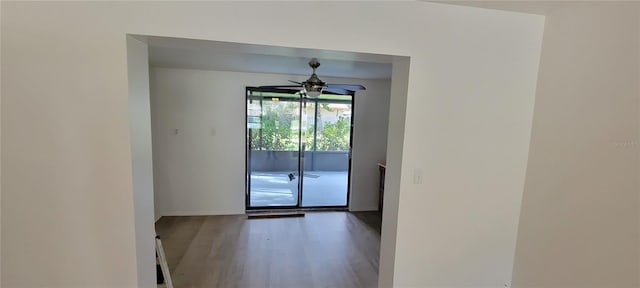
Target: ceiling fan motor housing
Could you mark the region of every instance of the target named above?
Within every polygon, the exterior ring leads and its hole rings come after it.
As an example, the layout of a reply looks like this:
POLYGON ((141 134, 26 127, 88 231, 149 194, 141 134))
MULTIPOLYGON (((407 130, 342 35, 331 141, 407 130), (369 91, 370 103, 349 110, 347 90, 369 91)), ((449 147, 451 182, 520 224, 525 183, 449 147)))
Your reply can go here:
POLYGON ((316 73, 316 69, 320 66, 320 62, 316 58, 312 58, 309 62, 309 66, 313 69, 313 72, 309 79, 308 79, 304 82, 303 83, 307 91, 311 91, 320 92, 324 87, 326 83, 324 81, 320 80, 316 73))
POLYGON ((325 82, 319 79, 319 78, 314 72, 307 81, 304 82, 310 86, 324 86, 325 84, 325 82))

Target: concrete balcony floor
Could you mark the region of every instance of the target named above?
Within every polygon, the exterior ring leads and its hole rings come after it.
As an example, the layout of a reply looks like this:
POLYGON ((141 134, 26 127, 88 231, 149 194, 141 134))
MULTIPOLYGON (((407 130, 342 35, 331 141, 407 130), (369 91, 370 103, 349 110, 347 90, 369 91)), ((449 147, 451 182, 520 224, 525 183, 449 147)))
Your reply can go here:
MULTIPOLYGON (((250 198, 250 207, 264 207, 293 206, 297 205, 298 189, 298 183, 299 177, 296 171, 281 171, 259 172, 255 171, 251 173, 250 198), (289 174, 294 174, 295 179, 290 179, 289 174)), ((345 206, 347 202, 348 171, 306 171, 304 174, 302 194, 302 207, 345 206)))

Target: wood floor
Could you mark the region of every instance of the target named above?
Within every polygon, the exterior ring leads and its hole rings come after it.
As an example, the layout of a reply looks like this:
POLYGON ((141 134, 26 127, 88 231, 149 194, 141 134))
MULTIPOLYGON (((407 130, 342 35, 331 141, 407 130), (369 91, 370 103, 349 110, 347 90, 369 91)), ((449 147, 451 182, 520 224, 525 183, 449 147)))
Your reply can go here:
POLYGON ((377 212, 314 212, 298 218, 247 219, 246 215, 215 216, 163 217, 156 223, 156 232, 161 236, 172 278, 175 288, 197 287, 290 288, 323 287, 331 288, 354 287, 377 287, 380 234, 380 218, 377 212))

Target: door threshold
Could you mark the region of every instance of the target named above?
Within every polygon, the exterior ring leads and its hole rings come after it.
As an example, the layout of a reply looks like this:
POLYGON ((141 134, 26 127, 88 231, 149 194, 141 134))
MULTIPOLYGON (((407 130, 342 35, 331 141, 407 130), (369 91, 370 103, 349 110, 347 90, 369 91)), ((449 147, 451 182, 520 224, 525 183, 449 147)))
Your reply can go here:
POLYGON ((305 208, 274 208, 268 209, 270 208, 247 209, 245 211, 246 214, 263 213, 273 213, 296 212, 344 212, 349 211, 347 207, 307 207, 305 208))
POLYGON ((285 218, 300 217, 304 217, 305 213, 304 212, 294 211, 278 211, 274 212, 270 212, 252 213, 248 213, 247 216, 248 219, 255 219, 274 218, 285 218))
POLYGON ((306 212, 347 212, 349 211, 347 207, 310 207, 306 208, 296 208, 264 209, 260 209, 246 210, 246 212, 248 219, 273 218, 296 217, 304 217, 306 212))

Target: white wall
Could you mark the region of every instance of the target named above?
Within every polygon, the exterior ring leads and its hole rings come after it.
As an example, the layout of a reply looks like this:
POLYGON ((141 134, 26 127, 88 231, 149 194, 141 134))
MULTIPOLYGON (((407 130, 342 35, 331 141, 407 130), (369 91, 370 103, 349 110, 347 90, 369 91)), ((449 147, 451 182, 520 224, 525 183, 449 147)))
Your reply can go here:
MULTIPOLYGON (((543 21, 542 17, 430 3, 400 2, 359 3, 355 2, 255 3, 216 2, 202 3, 84 2, 36 3, 3 2, 1 30, 3 59, 2 138, 2 280, 5 287, 132 287, 137 285, 134 213, 129 133, 126 46, 125 33, 140 34, 397 55, 411 56, 406 116, 392 108, 390 118, 405 118, 403 159, 387 159, 402 165, 392 166, 389 182, 400 184, 386 189, 385 194, 400 198, 394 265, 379 263, 382 269, 394 268, 393 285, 400 287, 452 287, 467 284, 498 287, 510 276, 517 219, 528 145, 532 104, 543 21), (317 15, 333 15, 312 37, 300 37, 308 32, 308 13, 311 9, 317 15), (423 185, 412 185, 414 167, 422 170, 423 185), (264 15, 273 15, 265 22, 264 15), (38 241, 47 234, 47 241, 38 241)), ((396 227, 386 214, 383 225, 391 236, 396 227)), ((381 249, 394 244, 383 237, 381 249)), ((393 81, 391 91, 400 91, 395 85, 404 81, 393 81)))
MULTIPOLYGON (((403 153, 402 147, 404 143, 405 127, 405 117, 391 117, 389 120, 387 146, 388 151, 386 164, 385 191, 383 202, 384 205, 381 232, 381 243, 388 243, 388 245, 381 245, 380 250, 379 277, 379 287, 393 287, 396 249, 397 228, 399 193, 393 193, 400 190, 403 153)), ((410 60, 405 57, 396 57, 393 62, 391 99, 389 115, 399 115, 403 114, 407 107, 407 93, 409 76, 410 60)))
MULTIPOLYGON (((357 92, 354 102, 354 121, 352 167, 349 211, 378 211, 379 193, 379 169, 377 163, 386 163, 387 144, 388 136, 391 84, 389 80, 366 81, 360 81, 368 90, 357 92)), ((351 81, 348 83, 357 83, 355 79, 335 79, 331 81, 351 81)))
MULTIPOLYGON (((499 21, 498 15, 491 15, 488 22, 469 27, 455 25, 458 19, 450 16, 437 26, 424 28, 428 31, 433 30, 438 37, 428 44, 427 55, 419 55, 411 58, 400 191, 395 264, 394 285, 398 287, 502 287, 511 280, 517 230, 530 138, 537 70, 541 43, 543 18, 531 18, 537 25, 524 25, 524 20, 514 16, 515 23, 494 27, 499 21), (424 70, 428 77, 417 79, 413 76, 424 70)), ((475 13, 472 7, 462 13, 470 18, 475 13)))
POLYGON ((136 256, 138 276, 138 287, 156 287, 152 284, 155 280, 155 252, 154 245, 155 229, 154 224, 153 173, 151 135, 149 76, 148 49, 146 44, 127 35, 127 59, 130 133, 132 165, 132 181, 136 238, 136 256))
MULTIPOLYGON (((157 217, 171 215, 200 215, 243 214, 245 209, 245 146, 245 87, 285 83, 289 80, 305 80, 300 76, 271 74, 160 68, 151 69, 152 93, 152 116, 154 155, 154 167, 157 217), (175 129, 179 131, 176 136, 175 129)), ((368 88, 356 94, 354 121, 355 126, 351 202, 351 210, 376 210, 378 202, 378 172, 376 162, 385 161, 389 95, 390 84, 388 80, 367 80, 324 77, 325 81, 336 83, 359 83, 368 88)))
POLYGON ((244 213, 244 123, 245 111, 243 79, 237 74, 223 72, 153 68, 151 72, 152 94, 152 125, 153 129, 155 198, 160 215, 197 215, 240 214, 244 213), (178 128, 178 136, 174 133, 178 128))
MULTIPOLYGON (((1 139, 2 138, 1 127, 2 127, 1 122, 2 117, 1 110, 2 95, 4 92, 4 90, 1 90, 2 84, 1 85, 2 79, 2 73, 0 68, 0 159, 2 158, 1 139)), ((1 223, 2 223, 1 216, 2 215, 1 210, 2 204, 1 206, 2 192, 2 177, 1 166, 3 165, 0 165, 0 255, 2 255, 2 251, 1 246, 2 248, 1 223)), ((2 40, 0 36, 0 67, 2 67, 2 56, 1 58, 2 52, 2 46, 1 44, 2 40)), ((0 261, 0 287, 2 286, 2 282, 1 277, 2 273, 1 262, 3 261, 0 261)), ((0 3, 0 23, 1 21, 2 16, 1 10, 2 12, 2 6, 0 3)))
POLYGON ((640 125, 640 93, 638 89, 640 60, 639 32, 639 3, 563 3, 549 6, 546 22, 536 99, 532 139, 516 254, 513 287, 580 288, 610 287, 615 288, 640 287, 638 262, 640 258, 638 230, 640 160, 638 156, 640 125))

